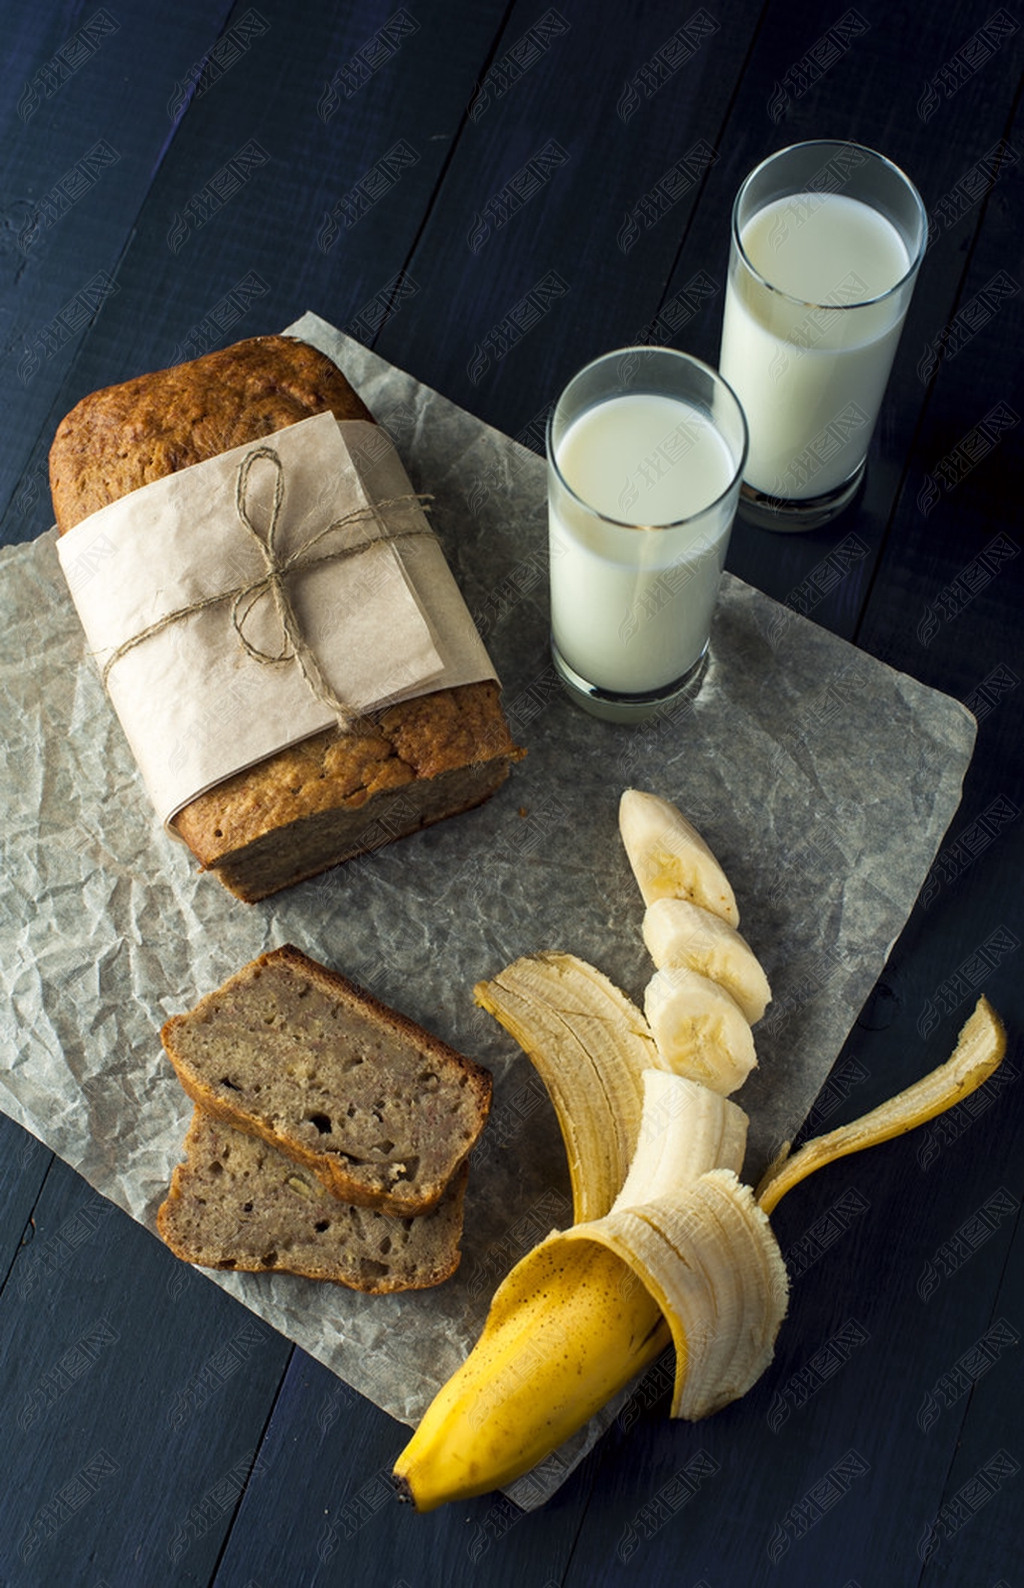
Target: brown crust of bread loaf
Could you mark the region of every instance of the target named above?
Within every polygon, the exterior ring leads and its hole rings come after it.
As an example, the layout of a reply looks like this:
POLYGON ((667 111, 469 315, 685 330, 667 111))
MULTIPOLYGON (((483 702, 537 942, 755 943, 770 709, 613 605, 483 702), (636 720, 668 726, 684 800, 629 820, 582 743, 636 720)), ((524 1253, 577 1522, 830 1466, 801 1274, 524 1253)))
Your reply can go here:
MULTIPOLYGON (((353 856, 484 802, 501 784, 521 753, 511 738, 493 680, 439 691, 372 713, 354 734, 327 730, 224 781, 178 812, 174 825, 203 867, 212 871, 238 897, 251 903, 353 856)), ((103 389, 84 398, 60 424, 50 454, 50 480, 58 531, 65 533, 83 518, 145 484, 326 410, 343 420, 374 418, 337 367, 316 349, 292 337, 256 337, 187 363, 103 389)))
POLYGON ((489 1114, 492 1080, 488 1071, 342 977, 288 944, 253 960, 188 1013, 171 1017, 161 1031, 164 1048, 187 1095, 209 1114, 262 1139, 313 1172, 333 1194, 349 1202, 401 1216, 422 1212, 437 1204, 477 1141, 489 1114), (282 996, 306 997, 309 986, 321 994, 321 1019, 313 1005, 289 1026, 267 1017, 278 1005, 275 980, 282 996), (266 1063, 230 1051, 232 1029, 240 1026, 245 1037, 257 1039, 266 1063), (381 1103, 379 1115, 362 1104, 353 1116, 358 1087, 368 1088, 381 1103), (356 1132, 367 1129, 391 1147, 374 1152, 356 1132), (396 1087, 414 1093, 398 1106, 396 1087), (331 1011, 341 1017, 332 1031, 331 1011), (443 1130, 443 1139, 435 1144, 433 1134, 443 1130))
POLYGON ((181 365, 143 375, 85 396, 60 423, 50 453, 50 485, 58 531, 63 535, 86 516, 144 485, 326 410, 341 420, 374 420, 339 368, 317 350, 293 337, 267 336, 249 339, 181 365))
POLYGON ((338 1283, 364 1293, 376 1295, 429 1287, 445 1281, 458 1267, 468 1163, 459 1170, 434 1209, 420 1215, 395 1218, 381 1212, 346 1204, 276 1148, 206 1114, 197 1106, 184 1143, 186 1161, 174 1167, 169 1191, 156 1216, 158 1233, 178 1258, 198 1266, 219 1270, 286 1273, 338 1283))
POLYGON ((511 762, 522 754, 511 741, 495 681, 487 680, 404 701, 366 718, 351 734, 328 729, 230 778, 188 804, 175 819, 175 827, 204 868, 212 870, 235 895, 251 903, 333 865, 480 804, 506 780, 511 762), (281 881, 281 852, 290 845, 287 883, 281 881))

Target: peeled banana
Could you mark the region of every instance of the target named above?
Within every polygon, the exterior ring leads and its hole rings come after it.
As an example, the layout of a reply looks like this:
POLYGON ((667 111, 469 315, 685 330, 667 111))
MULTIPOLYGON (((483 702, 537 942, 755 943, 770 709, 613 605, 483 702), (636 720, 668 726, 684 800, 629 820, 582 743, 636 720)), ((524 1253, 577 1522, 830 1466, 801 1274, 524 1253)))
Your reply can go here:
POLYGON ((674 806, 660 797, 631 788, 622 794, 618 813, 621 838, 645 903, 649 904, 662 897, 683 897, 718 915, 735 927, 739 926, 739 914, 733 891, 725 874, 706 842, 674 806))
POLYGON ((632 1207, 672 1193, 711 1170, 722 1167, 739 1175, 744 1159, 749 1121, 741 1107, 694 1081, 670 1072, 647 1070, 644 1075, 643 1113, 635 1154, 628 1173, 614 1204, 615 1208, 632 1207))
POLYGON ((958 1102, 990 1075, 1005 1053, 1005 1033, 998 1017, 984 998, 964 1028, 952 1059, 899 1097, 853 1124, 798 1153, 763 1183, 758 1200, 728 1167, 706 1167, 710 1158, 736 1155, 746 1122, 741 1110, 722 1097, 704 1104, 697 1084, 666 1074, 645 1077, 644 1115, 633 1164, 617 1200, 604 1217, 550 1235, 515 1267, 496 1293, 483 1333, 468 1359, 437 1396, 394 1467, 400 1492, 421 1510, 507 1484, 549 1454, 659 1353, 671 1333, 677 1355, 672 1414, 692 1420, 708 1415, 749 1390, 770 1361, 788 1297, 785 1267, 765 1213, 793 1183, 837 1156, 865 1147, 932 1117, 958 1102), (680 1120, 692 1126, 694 1141, 687 1145, 680 1120))
POLYGON ((686 1385, 690 1331, 695 1345, 694 1372, 685 1415, 704 1416, 721 1381, 721 1361, 733 1360, 730 1382, 742 1382, 770 1348, 781 1315, 772 1260, 756 1244, 773 1241, 767 1222, 731 1169, 715 1170, 724 1155, 734 1164, 745 1146, 746 1116, 733 1104, 679 1077, 650 1072, 645 1078, 643 1121, 631 1173, 608 1216, 549 1236, 516 1265, 495 1294, 482 1335, 465 1363, 439 1392, 393 1469, 400 1493, 422 1511, 511 1482, 555 1449, 675 1339, 678 1385, 686 1385), (713 1318, 713 1330, 697 1327, 713 1318))
POLYGON ((551 1095, 566 1148, 576 1221, 602 1216, 611 1205, 629 1169, 640 1126, 645 1068, 668 1068, 655 1044, 643 1014, 601 972, 571 954, 546 953, 517 960, 491 980, 477 983, 474 999, 504 1026, 529 1056, 551 1095))
POLYGON ((620 804, 620 832, 647 907, 643 934, 658 970, 647 989, 644 1014, 595 968, 567 953, 525 957, 474 989, 476 998, 521 1044, 545 1081, 556 1109, 569 1161, 576 1223, 551 1234, 521 1260, 498 1288, 474 1351, 434 1400, 393 1469, 401 1494, 422 1510, 508 1484, 557 1448, 673 1341, 676 1360, 672 1415, 694 1420, 708 1415, 749 1390, 769 1363, 787 1303, 789 1281, 767 1216, 784 1193, 818 1167, 933 1118, 981 1084, 999 1063, 1007 1046, 1001 1021, 982 998, 948 1062, 885 1106, 773 1163, 756 1194, 738 1179, 746 1146, 747 1116, 724 1095, 740 1085, 756 1062, 751 1028, 771 997, 766 976, 737 928, 736 899, 711 849, 673 806, 653 795, 627 790, 620 804))

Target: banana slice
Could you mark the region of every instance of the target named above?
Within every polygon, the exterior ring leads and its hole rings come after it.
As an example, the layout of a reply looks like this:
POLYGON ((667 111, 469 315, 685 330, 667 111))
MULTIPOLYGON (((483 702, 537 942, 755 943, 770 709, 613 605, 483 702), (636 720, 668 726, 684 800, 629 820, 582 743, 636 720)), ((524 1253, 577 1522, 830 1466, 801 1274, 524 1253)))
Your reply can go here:
POLYGON ((707 977, 681 966, 658 971, 648 984, 645 996, 645 1012, 656 1043, 665 1063, 676 1072, 725 1095, 739 1088, 757 1063, 752 1031, 740 1007, 729 993, 707 977))
POLYGON ((744 1159, 749 1118, 739 1106, 701 1084, 671 1072, 650 1070, 644 1073, 643 1111, 638 1140, 630 1169, 611 1211, 635 1206, 678 1191, 718 1166, 739 1173, 744 1159))
POLYGON ((708 845, 675 806, 658 796, 628 788, 620 798, 619 821, 621 837, 646 905, 662 897, 686 898, 726 920, 734 927, 739 925, 739 914, 733 891, 726 876, 708 845))
POLYGON ((743 936, 722 917, 684 898, 660 897, 647 907, 643 923, 643 938, 657 969, 682 967, 696 972, 720 984, 736 1000, 751 1025, 761 1019, 771 998, 771 990, 764 970, 743 936))
POLYGON ((490 980, 480 982, 474 989, 475 1000, 496 1018, 524 1049, 546 1086, 555 1108, 567 1153, 576 1221, 602 1216, 612 1204, 627 1174, 639 1133, 643 1100, 643 1071, 652 1068, 666 1068, 641 1011, 599 971, 573 955, 551 953, 519 959, 490 980))

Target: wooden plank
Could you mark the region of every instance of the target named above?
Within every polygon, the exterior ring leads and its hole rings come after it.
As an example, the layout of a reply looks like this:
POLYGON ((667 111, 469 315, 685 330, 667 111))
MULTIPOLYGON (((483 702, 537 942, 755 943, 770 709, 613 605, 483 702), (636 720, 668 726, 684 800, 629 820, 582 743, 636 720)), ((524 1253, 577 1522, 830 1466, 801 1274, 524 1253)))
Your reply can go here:
MULTIPOLYGON (((458 8, 434 2, 416 9, 417 32, 395 36, 393 52, 364 80, 357 65, 395 9, 382 4, 359 9, 306 8, 300 27, 282 3, 257 8, 268 26, 232 65, 189 101, 165 156, 132 201, 133 236, 102 239, 98 264, 116 276, 117 294, 100 307, 88 332, 46 364, 48 409, 39 402, 44 372, 32 381, 31 457, 18 456, 20 513, 2 526, 7 539, 30 538, 50 522, 44 464, 54 428, 67 409, 92 389, 199 354, 246 335, 282 328, 309 307, 338 323, 372 327, 406 259, 504 7, 498 1, 458 8)), ((148 90, 170 137, 166 108, 193 56, 190 47, 165 70, 165 86, 148 90)), ((223 35, 239 29, 248 9, 237 4, 223 35)), ((161 57, 146 53, 152 72, 161 57)))
POLYGON ((38 1139, 4 1115, 0 1113, 0 1295, 16 1260, 20 1247, 31 1241, 34 1232, 30 1223, 32 1212, 54 1156, 38 1139))
POLYGON ((573 1547, 589 1489, 587 1474, 577 1474, 542 1511, 528 1515, 498 1495, 447 1506, 422 1517, 397 1501, 388 1475, 410 1432, 300 1353, 295 1354, 261 1448, 278 1497, 272 1508, 256 1490, 245 1496, 214 1581, 218 1584, 331 1581, 340 1569, 355 1583, 415 1583, 418 1588, 454 1588, 483 1581, 501 1588, 522 1583, 525 1559, 544 1563, 542 1581, 559 1581, 573 1547))
MULTIPOLYGON (((913 956, 920 1020, 948 1019, 951 1004, 983 989, 1002 1013, 1012 1036, 1008 1072, 989 1111, 975 1123, 965 1107, 949 1123, 970 1123, 970 1148, 955 1140, 929 1173, 934 1180, 948 1175, 959 1193, 934 1248, 939 1287, 927 1321, 942 1343, 919 1408, 929 1441, 939 1426, 951 1423, 957 1434, 943 1491, 917 1520, 913 1545, 924 1583, 1010 1580, 1019 1562, 1019 1486, 1006 1477, 1024 1462, 1019 1439, 1019 1388, 1005 1341, 1021 1324, 1019 1213, 1007 1211, 1022 1195, 1019 1145, 1022 1127, 1020 1025, 1024 1012, 1020 976, 1019 891, 1014 883, 1024 862, 1020 810, 1024 794, 1021 735, 1019 614, 1024 598, 1019 529, 1015 513, 1017 430, 998 423, 1014 405, 1018 342, 1024 322, 1019 290, 1011 291, 1021 218, 1020 179, 1012 169, 987 201, 956 311, 935 342, 923 347, 918 363, 931 380, 926 422, 916 438, 893 527, 860 635, 861 644, 969 702, 979 718, 978 745, 961 806, 900 949, 913 956), (977 427, 994 408, 987 432, 977 427)), ((1020 148, 1020 114, 1007 142, 1020 148)))
MULTIPOLYGON (((983 220, 955 310, 927 339, 916 343, 917 363, 930 381, 926 419, 909 452, 906 477, 896 507, 893 532, 875 591, 858 634, 859 644, 927 681, 935 681, 976 706, 986 738, 999 733, 1013 712, 997 709, 1011 692, 994 682, 986 695, 985 680, 995 668, 1009 668, 1019 656, 1019 614, 1024 571, 1015 501, 1019 473, 1020 431, 1016 349, 1024 326, 1024 292, 1011 266, 1017 252, 1022 209, 1020 177, 1011 165, 984 207, 983 220)), ((1020 147, 1020 115, 1007 140, 1010 148, 1020 147)), ((1013 747, 1009 734, 996 755, 1013 747)))
POLYGON ((1021 1486, 1024 1475, 1024 1444, 1021 1440, 1019 1354, 1024 1324, 1024 1269, 1019 1213, 991 1316, 976 1336, 963 1329, 923 1408, 928 1417, 962 1417, 954 1460, 936 1513, 927 1519, 916 1541, 916 1554, 925 1564, 921 1588, 960 1581, 990 1584, 1011 1580, 1020 1563, 1021 1486))
MULTIPOLYGON (((1005 276, 1020 227, 1020 182, 987 204, 956 314, 942 333, 948 350, 934 374, 925 419, 909 457, 907 475, 858 639, 893 665, 958 696, 978 717, 978 741, 960 806, 893 961, 918 1009, 918 1021, 955 1031, 957 1010, 985 990, 1014 1031, 1024 1011, 1020 988, 1019 898, 1016 880, 1024 854, 1021 813, 1024 802, 1019 612, 1024 604, 1024 561, 1014 507, 1019 424, 1005 429, 998 416, 1013 413, 1017 347, 1024 330, 1024 295, 991 288, 1005 276), (998 414, 985 431, 978 425, 992 409, 998 414)), ((1022 133, 1018 123, 1008 140, 1017 147, 1022 133)), ((930 342, 917 356, 921 364, 934 346, 930 342)))
MULTIPOLYGON (((20 1250, 0 1305, 0 1396, 10 1413, 5 1435, 5 1482, 0 1493, 0 1574, 12 1583, 105 1582, 116 1588, 133 1583, 207 1581, 247 1473, 258 1457, 263 1424, 292 1348, 273 1331, 176 1259, 157 1241, 56 1160, 34 1213, 34 1239, 20 1250)), ((252 1478, 254 1490, 263 1474, 259 1465, 252 1478)))
POLYGON ((117 296, 119 259, 176 124, 167 107, 179 84, 214 41, 227 8, 188 2, 161 11, 64 5, 22 9, 8 37, 0 141, 3 150, 5 311, 0 395, 6 417, 4 454, 0 462, 0 504, 6 513, 5 539, 31 538, 50 522, 45 470, 35 441, 100 305, 117 296))
MULTIPOLYGON (((812 1577, 826 1568, 830 1544, 845 1534, 855 1541, 848 1569, 855 1580, 917 1581, 919 1536, 942 1492, 957 1436, 957 1417, 928 1425, 929 1396, 958 1352, 958 1340, 983 1333, 1011 1231, 1000 1213, 1003 1182, 1016 1152, 1007 1119, 995 1109, 930 1161, 920 1138, 892 1144, 855 1163, 830 1170, 831 1185, 852 1186, 867 1207, 832 1268, 829 1251, 820 1259, 820 1292, 826 1292, 828 1280, 849 1299, 849 1312, 870 1336, 853 1361, 819 1391, 813 1409, 831 1407, 836 1428, 871 1468, 836 1508, 835 1527, 827 1516, 803 1539, 804 1514, 797 1508, 809 1485, 793 1485, 782 1528, 791 1545, 786 1556, 812 1577), (977 1216, 991 1237, 957 1267, 958 1230, 977 1216)), ((794 1436, 814 1441, 821 1419, 793 1412, 794 1436)), ((803 1351, 797 1373, 815 1360, 803 1351)), ((813 1324, 801 1337, 814 1341, 813 1324)))
POLYGON ((714 131, 721 123, 759 6, 748 2, 728 27, 701 8, 679 51, 688 56, 663 93, 636 108, 631 80, 686 20, 675 5, 660 3, 638 9, 624 34, 618 17, 616 48, 597 47, 592 9, 578 3, 557 7, 560 24, 537 30, 537 8, 519 1, 513 10, 408 269, 422 289, 412 308, 384 330, 378 349, 489 422, 542 448, 542 415, 574 370, 600 352, 633 340, 657 309, 683 232, 705 182, 714 131), (517 58, 529 63, 521 72, 511 68, 517 58))

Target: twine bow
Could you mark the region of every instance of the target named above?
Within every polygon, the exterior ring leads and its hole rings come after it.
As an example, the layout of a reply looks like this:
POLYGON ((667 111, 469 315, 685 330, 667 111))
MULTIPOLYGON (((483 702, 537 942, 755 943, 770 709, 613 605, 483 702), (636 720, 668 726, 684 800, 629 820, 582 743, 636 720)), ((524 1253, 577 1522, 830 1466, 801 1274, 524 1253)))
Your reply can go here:
POLYGON ((284 498, 284 468, 276 449, 263 444, 249 451, 239 464, 235 485, 235 506, 239 522, 259 549, 265 566, 262 574, 251 581, 203 598, 164 615, 119 646, 109 656, 102 670, 104 686, 114 665, 130 651, 161 631, 197 612, 230 600, 232 626, 245 653, 263 666, 295 662, 314 697, 334 713, 342 730, 350 729, 357 714, 331 690, 315 654, 304 638, 286 586, 291 572, 353 557, 382 541, 393 541, 425 535, 437 539, 425 525, 396 530, 382 514, 382 509, 399 510, 417 505, 425 510, 432 497, 423 493, 409 492, 355 509, 332 522, 294 551, 283 557, 278 554, 276 539, 284 498), (253 467, 260 459, 270 462, 274 472, 274 493, 266 536, 260 533, 249 508, 249 478, 253 467), (275 653, 262 649, 246 635, 246 625, 258 603, 268 594, 272 597, 283 637, 282 647, 275 653), (381 533, 314 554, 315 548, 336 532, 365 521, 376 523, 381 533))

